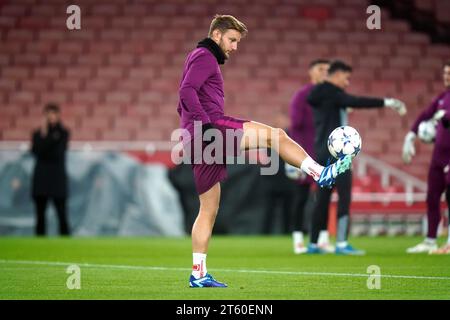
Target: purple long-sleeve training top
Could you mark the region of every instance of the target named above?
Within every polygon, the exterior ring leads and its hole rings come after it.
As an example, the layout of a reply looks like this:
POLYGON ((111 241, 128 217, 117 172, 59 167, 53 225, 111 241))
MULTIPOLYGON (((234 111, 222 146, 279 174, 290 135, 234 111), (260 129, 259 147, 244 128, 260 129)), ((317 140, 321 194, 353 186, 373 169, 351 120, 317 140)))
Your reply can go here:
MULTIPOLYGON (((441 109, 446 110, 445 119, 450 120, 450 88, 444 92, 435 98, 431 104, 418 116, 411 129, 415 133, 417 134, 419 125, 422 121, 430 120, 436 112, 441 109)), ((437 128, 435 143, 434 157, 439 161, 448 158, 447 156, 450 152, 450 131, 444 127, 442 121, 439 121, 437 128)))
POLYGON ((193 50, 188 56, 185 62, 183 74, 179 89, 179 102, 177 110, 181 118, 181 127, 188 130, 193 138, 194 121, 201 121, 202 124, 211 123, 224 116, 224 100, 223 79, 219 65, 215 56, 206 47, 200 47, 193 50))

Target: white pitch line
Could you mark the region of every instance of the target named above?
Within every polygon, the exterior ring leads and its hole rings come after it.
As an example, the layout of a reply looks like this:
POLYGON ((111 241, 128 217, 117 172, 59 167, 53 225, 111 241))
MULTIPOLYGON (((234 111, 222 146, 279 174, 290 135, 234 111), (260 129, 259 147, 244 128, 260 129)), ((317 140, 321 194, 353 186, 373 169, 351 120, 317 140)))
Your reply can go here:
MULTIPOLYGON (((192 270, 190 268, 170 267, 143 266, 123 265, 97 264, 88 263, 66 262, 47 261, 25 260, 8 260, 0 259, 0 264, 21 264, 36 265, 59 266, 77 265, 81 267, 94 268, 126 269, 131 270, 141 270, 164 271, 179 271, 188 272, 192 270)), ((286 275, 313 276, 324 276, 347 277, 377 277, 377 275, 356 273, 314 272, 290 271, 264 270, 229 269, 214 269, 215 271, 224 272, 247 273, 263 274, 286 275)), ((433 280, 450 280, 450 277, 432 276, 393 275, 380 274, 379 277, 386 278, 433 280)))

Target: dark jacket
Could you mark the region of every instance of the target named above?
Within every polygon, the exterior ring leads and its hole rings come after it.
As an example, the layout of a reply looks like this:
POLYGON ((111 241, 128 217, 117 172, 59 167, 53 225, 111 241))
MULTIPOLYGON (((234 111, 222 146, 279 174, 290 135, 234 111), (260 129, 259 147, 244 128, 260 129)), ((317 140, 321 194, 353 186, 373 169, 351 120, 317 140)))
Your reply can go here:
POLYGON ((32 152, 36 160, 33 177, 32 190, 32 196, 66 197, 68 192, 67 181, 67 177, 65 163, 65 156, 69 138, 69 131, 60 124, 57 125, 48 127, 48 133, 46 137, 42 137, 40 130, 34 130, 32 138, 32 152))
POLYGON ((330 134, 335 128, 343 125, 347 125, 346 120, 347 113, 346 110, 347 107, 356 108, 378 108, 384 106, 384 98, 359 97, 350 95, 340 88, 329 82, 326 81, 315 86, 312 90, 307 99, 313 110, 314 125, 316 132, 314 144, 314 148, 318 163, 322 165, 327 165, 327 161, 330 156, 327 145, 327 141, 330 134))

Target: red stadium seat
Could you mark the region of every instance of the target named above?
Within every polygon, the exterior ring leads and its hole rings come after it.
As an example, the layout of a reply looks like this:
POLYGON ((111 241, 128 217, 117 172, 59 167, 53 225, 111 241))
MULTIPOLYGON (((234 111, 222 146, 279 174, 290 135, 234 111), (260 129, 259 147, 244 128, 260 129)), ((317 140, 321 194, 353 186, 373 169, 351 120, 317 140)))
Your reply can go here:
POLYGON ((90 13, 94 16, 116 16, 120 13, 119 6, 112 3, 108 3, 110 4, 94 4, 91 8, 90 13))
POLYGON ((119 118, 123 115, 124 109, 127 107, 120 103, 110 103, 104 102, 106 103, 101 103, 97 104, 93 107, 88 108, 90 116, 94 118, 99 118, 103 117, 112 119, 119 118))
POLYGON ((316 39, 321 42, 332 43, 342 43, 343 39, 344 39, 344 35, 342 32, 334 31, 325 31, 327 32, 322 32, 318 33, 316 39))
POLYGON ((0 78, 0 90, 8 94, 11 92, 15 91, 18 86, 19 81, 14 79, 8 78, 4 77, 6 78, 0 78))
POLYGON ((59 91, 74 92, 78 92, 81 86, 81 81, 78 79, 72 79, 68 78, 70 79, 64 79, 58 80, 53 83, 53 86, 54 90, 59 91))
POLYGON ((108 129, 108 131, 111 127, 111 117, 102 116, 100 117, 91 117, 82 119, 81 126, 82 128, 87 129, 98 129, 103 130, 108 129))
POLYGON ((159 92, 150 91, 148 92, 143 92, 139 94, 137 102, 142 105, 148 104, 161 105, 164 100, 164 94, 163 94, 159 92))
POLYGON ((400 84, 401 88, 401 90, 405 93, 414 93, 423 92, 428 90, 428 83, 427 81, 413 80, 411 81, 405 81, 400 84))
POLYGON ((3 131, 8 130, 12 127, 13 123, 13 119, 11 117, 7 117, 3 116, 4 117, 0 117, 0 131, 3 131))
POLYGON ((105 28, 106 24, 106 17, 95 15, 93 16, 89 16, 83 17, 83 22, 82 20, 83 26, 85 26, 89 31, 89 29, 100 30, 105 28))
POLYGON ((21 128, 22 129, 11 129, 2 131, 2 140, 18 140, 20 141, 29 140, 31 136, 31 131, 25 130, 21 128))
POLYGON ((165 134, 164 132, 150 128, 151 129, 145 129, 137 131, 136 134, 135 139, 138 141, 165 141, 170 140, 170 136, 165 134))
POLYGON ((62 29, 60 30, 55 30, 47 29, 39 32, 39 40, 46 41, 50 40, 51 41, 62 41, 67 37, 66 33, 67 31, 62 29))
MULTIPOLYGON (((428 55, 434 57, 444 59, 448 59, 448 57, 450 53, 450 49, 448 46, 442 45, 434 45, 426 48, 426 51, 428 55)), ((442 62, 441 65, 442 67, 442 62)))
POLYGON ((351 24, 348 20, 342 19, 337 19, 331 18, 324 21, 325 28, 329 30, 336 30, 339 32, 346 32, 350 30, 351 28, 351 24))
POLYGON ((127 92, 112 92, 105 95, 105 103, 108 104, 123 104, 121 105, 129 104, 131 103, 133 98, 131 94, 127 92))
POLYGON ((88 117, 90 114, 89 108, 87 105, 81 104, 75 104, 71 105, 69 104, 65 104, 61 109, 62 118, 66 120, 66 116, 69 117, 74 117, 79 118, 88 117))
POLYGON ((133 131, 131 130, 119 130, 113 131, 106 130, 102 131, 101 136, 103 140, 112 141, 129 141, 134 140, 135 135, 133 131))
POLYGON ((381 80, 372 83, 370 92, 375 95, 378 96, 384 97, 385 96, 394 96, 397 94, 398 90, 398 83, 397 81, 389 80, 381 80))
POLYGON ((2 4, 0 8, 1 13, 6 16, 13 17, 24 17, 29 9, 25 4, 21 4, 17 3, 15 4, 10 3, 6 4, 2 4))
POLYGON ((291 17, 292 18, 296 17, 300 17, 300 11, 297 5, 279 5, 275 7, 274 11, 271 12, 275 14, 275 16, 291 17))
POLYGON ((32 71, 30 69, 24 66, 21 67, 9 66, 2 70, 2 77, 6 78, 7 79, 17 79, 17 80, 30 78, 29 77, 32 71))
POLYGON ((41 17, 43 21, 47 19, 43 17, 51 17, 55 16, 58 8, 55 6, 51 4, 44 4, 40 3, 39 5, 33 5, 30 10, 30 14, 33 16, 41 17))
POLYGON ((383 23, 382 24, 382 29, 386 31, 387 32, 406 33, 410 31, 410 28, 407 22, 403 21, 393 20, 395 21, 386 21, 383 23))
POLYGON ((75 93, 74 92, 73 97, 72 99, 73 103, 80 104, 98 104, 100 101, 100 95, 98 91, 81 91, 83 92, 75 93))
POLYGON ((9 103, 14 104, 35 104, 37 100, 37 94, 31 91, 18 91, 10 94, 9 99, 9 103))
POLYGON ((43 79, 41 78, 48 79, 57 79, 61 76, 62 72, 61 68, 55 67, 50 67, 44 66, 46 67, 37 67, 34 71, 33 76, 36 78, 43 79))
POLYGON ((0 27, 3 28, 9 28, 14 27, 17 22, 18 19, 14 17, 8 16, 2 16, 4 15, 0 16, 0 27))
POLYGON ((135 64, 136 60, 135 56, 133 54, 127 53, 121 53, 119 54, 111 55, 107 57, 108 62, 110 65, 127 67, 131 67, 135 64))
POLYGON ((389 59, 388 60, 388 66, 390 67, 405 68, 403 69, 412 68, 415 64, 413 58, 405 56, 401 56, 396 57, 392 57, 389 59))
POLYGON ((99 140, 101 137, 98 129, 92 129, 94 128, 85 129, 81 128, 76 130, 71 130, 71 140, 74 141, 92 141, 99 140))
POLYGON ((102 67, 97 69, 97 77, 99 78, 112 79, 116 79, 116 80, 123 77, 125 73, 123 68, 116 66, 110 66, 106 67, 102 67))
POLYGON ((55 92, 44 92, 40 94, 40 104, 44 104, 50 102, 55 102, 55 103, 63 105, 69 102, 70 96, 71 94, 59 91, 57 92, 53 91, 55 92))
POLYGON ((142 105, 136 104, 135 104, 131 107, 132 106, 125 107, 125 115, 123 116, 129 117, 127 116, 136 117, 142 117, 144 120, 144 122, 148 122, 148 119, 152 119, 156 114, 156 110, 149 105, 141 104, 142 105))
POLYGON ((107 92, 111 91, 115 82, 113 79, 105 78, 91 78, 87 80, 83 79, 84 87, 86 91, 92 91, 107 92))
POLYGON ((418 33, 405 33, 401 35, 403 43, 410 44, 429 44, 430 40, 428 36, 424 34, 418 33))
POLYGON ((45 57, 45 64, 49 66, 55 66, 61 69, 67 66, 71 66, 74 63, 76 55, 67 53, 56 53, 45 57))
POLYGON ((202 18, 205 16, 207 16, 209 12, 208 7, 204 5, 201 3, 192 3, 188 6, 185 6, 182 8, 181 9, 183 13, 187 16, 201 17, 202 18))
POLYGON ((409 56, 418 57, 416 58, 423 56, 423 52, 421 46, 417 45, 398 45, 400 46, 396 46, 396 49, 397 55, 402 56, 409 56))
POLYGON ((73 41, 67 42, 69 41, 65 41, 63 42, 59 42, 57 49, 58 52, 68 54, 73 54, 78 55, 82 54, 85 50, 85 45, 83 41, 73 41))
POLYGON ((126 36, 126 30, 118 28, 108 28, 110 29, 101 30, 100 33, 100 41, 104 41, 106 42, 113 41, 122 42, 125 40, 126 36))

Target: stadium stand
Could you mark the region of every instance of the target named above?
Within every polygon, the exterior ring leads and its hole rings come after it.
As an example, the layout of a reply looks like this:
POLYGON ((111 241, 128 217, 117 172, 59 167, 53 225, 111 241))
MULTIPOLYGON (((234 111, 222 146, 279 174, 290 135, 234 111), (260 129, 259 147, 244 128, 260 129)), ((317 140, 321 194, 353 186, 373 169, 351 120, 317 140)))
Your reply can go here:
MULTIPOLYGON (((331 0, 317 1, 312 4, 308 1, 248 1, 243 5, 231 0, 182 6, 177 0, 144 2, 119 0, 104 2, 78 1, 82 14, 82 28, 78 31, 68 31, 65 26, 67 2, 18 0, 2 2, 0 9, 1 38, 4 44, 0 49, 0 100, 3 118, 0 122, 0 139, 5 140, 27 140, 30 131, 36 124, 41 107, 46 101, 56 101, 64 106, 64 118, 73 131, 73 140, 169 140, 171 131, 179 125, 176 110, 178 82, 186 53, 204 36, 203 31, 215 12, 226 12, 239 16, 249 26, 250 34, 240 45, 240 53, 231 59, 225 69, 227 109, 229 114, 271 123, 275 113, 286 111, 289 100, 298 86, 305 82, 305 69, 309 60, 318 56, 338 57, 352 63, 355 69, 351 92, 378 95, 394 95, 407 102, 409 109, 408 117, 399 121, 386 111, 358 111, 351 115, 351 124, 359 130, 364 139, 364 152, 374 156, 383 155, 383 159, 396 166, 401 166, 399 152, 403 137, 412 120, 441 88, 440 67, 450 50, 448 46, 431 44, 428 35, 412 32, 407 22, 391 19, 387 11, 382 11, 382 31, 365 29, 367 4, 363 1, 341 1, 331 0), (260 18, 263 13, 267 18, 260 18)), ((421 178, 425 178, 425 170, 418 170, 429 160, 431 147, 420 145, 418 157, 412 166, 401 168, 421 178)))
MULTIPOLYGON (((400 155, 403 138, 416 116, 442 88, 441 65, 450 55, 449 45, 432 43, 429 34, 413 31, 408 21, 393 19, 388 9, 382 8, 381 30, 365 29, 369 1, 353 0, 323 0, 311 2, 306 0, 251 0, 243 2, 234 0, 192 2, 188 7, 177 0, 151 1, 112 0, 107 2, 77 1, 81 9, 81 30, 67 31, 66 24, 68 1, 15 0, 0 2, 0 38, 3 44, 0 48, 0 141, 27 141, 32 129, 38 125, 42 105, 50 100, 62 104, 64 120, 72 130, 74 141, 169 141, 172 130, 178 127, 177 103, 180 74, 186 54, 206 35, 204 31, 215 13, 226 13, 236 15, 249 26, 249 35, 239 46, 239 53, 231 58, 224 71, 227 114, 272 124, 277 113, 286 113, 291 96, 306 80, 306 68, 310 60, 317 57, 340 58, 352 64, 354 71, 350 93, 398 97, 407 103, 409 114, 403 120, 393 116, 389 110, 351 112, 350 124, 358 129, 363 138, 363 154, 378 158, 424 181, 427 173, 426 167, 431 155, 432 146, 418 143, 416 157, 412 165, 403 166, 400 155)), ((405 184, 394 182, 383 186, 379 172, 369 172, 355 180, 354 192, 405 192, 405 184)), ((442 1, 417 1, 412 4, 442 22, 442 1)))

